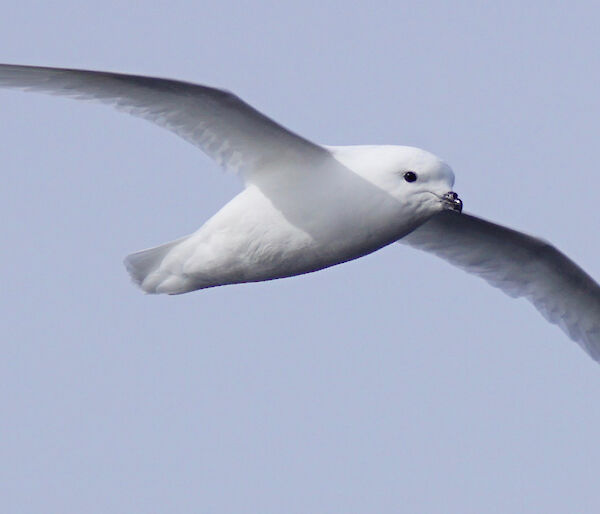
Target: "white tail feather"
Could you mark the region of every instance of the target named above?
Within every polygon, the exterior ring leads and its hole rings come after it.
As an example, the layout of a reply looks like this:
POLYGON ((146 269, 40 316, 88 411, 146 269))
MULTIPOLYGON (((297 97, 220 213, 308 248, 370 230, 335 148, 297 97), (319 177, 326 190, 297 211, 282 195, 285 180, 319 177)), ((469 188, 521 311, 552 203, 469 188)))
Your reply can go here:
POLYGON ((148 293, 157 293, 156 284, 153 284, 154 287, 146 287, 144 283, 147 277, 159 269, 166 255, 176 246, 187 238, 186 237, 152 248, 133 253, 127 256, 124 261, 125 266, 133 281, 142 289, 148 293))

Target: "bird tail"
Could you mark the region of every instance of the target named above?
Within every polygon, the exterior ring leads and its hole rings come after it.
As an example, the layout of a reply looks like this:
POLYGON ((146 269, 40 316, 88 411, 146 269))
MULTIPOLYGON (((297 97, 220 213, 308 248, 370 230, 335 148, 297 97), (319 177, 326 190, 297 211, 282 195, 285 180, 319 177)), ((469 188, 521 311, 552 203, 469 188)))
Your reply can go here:
POLYGON ((157 293, 156 284, 156 280, 147 280, 153 273, 159 270, 164 259, 171 250, 185 240, 188 237, 185 237, 156 247, 139 251, 131 254, 126 257, 124 261, 125 266, 133 282, 147 293, 157 293))

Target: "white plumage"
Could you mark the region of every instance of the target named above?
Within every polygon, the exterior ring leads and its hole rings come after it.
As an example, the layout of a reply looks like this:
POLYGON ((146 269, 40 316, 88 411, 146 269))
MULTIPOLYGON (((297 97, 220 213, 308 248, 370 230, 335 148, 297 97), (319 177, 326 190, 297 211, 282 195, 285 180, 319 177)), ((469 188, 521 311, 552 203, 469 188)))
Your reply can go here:
POLYGON ((325 147, 313 143, 280 126, 232 94, 218 89, 172 80, 102 72, 9 65, 0 65, 0 86, 99 101, 162 126, 199 147, 224 168, 239 173, 247 187, 194 233, 171 243, 132 254, 124 261, 132 278, 145 292, 177 294, 219 285, 275 279, 314 271, 368 254, 396 240, 433 253, 455 265, 481 277, 513 297, 526 297, 550 322, 558 325, 596 360, 600 360, 600 286, 567 257, 546 242, 458 211, 463 207, 451 189, 455 178, 449 166, 428 152, 410 147, 386 146, 325 147))

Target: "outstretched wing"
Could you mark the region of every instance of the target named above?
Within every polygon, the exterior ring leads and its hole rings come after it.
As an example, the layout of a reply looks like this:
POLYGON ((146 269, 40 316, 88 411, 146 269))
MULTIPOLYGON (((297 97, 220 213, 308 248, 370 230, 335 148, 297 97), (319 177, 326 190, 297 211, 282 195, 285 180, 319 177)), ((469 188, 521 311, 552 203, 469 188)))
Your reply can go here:
POLYGON ((223 90, 174 80, 105 72, 0 64, 0 87, 10 87, 28 91, 35 91, 85 100, 93 100, 108 104, 120 110, 152 122, 175 133, 200 148, 220 165, 228 170, 241 173, 246 181, 251 181, 254 172, 283 164, 287 167, 308 167, 330 156, 327 150, 291 132, 264 115, 231 93, 223 90))
POLYGON ((464 270, 479 276, 512 297, 526 297, 549 322, 556 324, 574 340, 595 360, 600 361, 600 286, 576 264, 549 243, 533 237, 470 215, 447 211, 437 215, 400 241, 416 248, 430 252, 464 270))

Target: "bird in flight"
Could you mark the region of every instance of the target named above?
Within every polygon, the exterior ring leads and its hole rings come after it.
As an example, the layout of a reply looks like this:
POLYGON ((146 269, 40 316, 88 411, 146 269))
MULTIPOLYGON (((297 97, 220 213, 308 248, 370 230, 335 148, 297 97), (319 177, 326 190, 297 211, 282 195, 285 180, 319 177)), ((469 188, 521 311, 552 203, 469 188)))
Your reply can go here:
POLYGON ((510 296, 527 298, 548 321, 557 325, 595 360, 600 360, 600 286, 576 264, 546 241, 462 212, 462 202, 453 190, 454 172, 445 162, 428 152, 414 147, 386 145, 321 146, 293 133, 227 91, 181 81, 106 72, 2 64, 0 68, 0 86, 101 102, 164 127, 200 148, 224 169, 238 173, 246 187, 192 235, 129 255, 124 262, 134 282, 147 293, 179 294, 220 285, 270 280, 307 273, 355 259, 397 241, 434 254, 481 278, 510 296))

